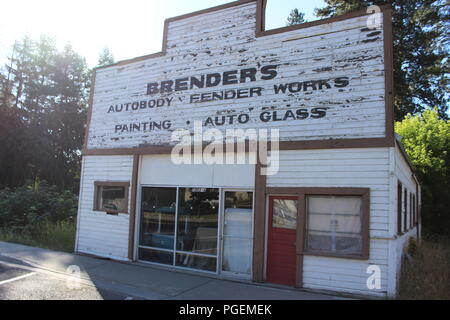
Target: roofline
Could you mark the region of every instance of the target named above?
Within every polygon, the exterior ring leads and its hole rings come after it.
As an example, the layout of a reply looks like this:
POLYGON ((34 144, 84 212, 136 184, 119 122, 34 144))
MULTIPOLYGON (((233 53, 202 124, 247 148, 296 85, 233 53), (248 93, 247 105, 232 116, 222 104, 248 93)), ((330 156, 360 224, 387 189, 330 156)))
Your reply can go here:
MULTIPOLYGON (((181 15, 169 18, 164 21, 164 27, 162 45, 162 51, 129 59, 122 60, 112 64, 93 68, 94 73, 98 70, 125 65, 149 59, 166 56, 168 28, 169 23, 176 21, 190 18, 195 16, 226 9, 254 2, 257 4, 256 21, 256 37, 271 35, 315 26, 343 20, 351 18, 358 17, 368 14, 366 10, 359 10, 336 16, 295 25, 277 28, 269 30, 265 30, 265 21, 267 0, 238 0, 221 5, 181 15)), ((388 11, 392 8, 390 4, 386 4, 378 6, 382 12, 388 11)))
POLYGON ((122 60, 108 65, 98 67, 94 67, 94 71, 101 69, 117 66, 123 65, 153 58, 158 57, 165 56, 166 51, 168 24, 172 22, 189 18, 195 16, 226 9, 229 8, 242 5, 253 2, 264 2, 264 9, 267 0, 238 0, 221 5, 184 14, 165 19, 164 24, 162 51, 150 54, 129 59, 122 60))
POLYGON ((420 186, 420 182, 417 176, 417 169, 412 162, 405 149, 403 144, 402 143, 399 135, 398 134, 394 135, 396 136, 395 139, 396 145, 400 151, 401 154, 407 163, 410 168, 413 177, 420 186))

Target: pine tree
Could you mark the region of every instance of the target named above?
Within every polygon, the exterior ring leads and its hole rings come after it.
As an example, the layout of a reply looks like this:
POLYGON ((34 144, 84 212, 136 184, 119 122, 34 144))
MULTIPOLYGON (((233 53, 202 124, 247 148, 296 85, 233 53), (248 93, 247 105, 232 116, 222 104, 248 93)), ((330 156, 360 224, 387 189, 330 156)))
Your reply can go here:
POLYGON ((438 106, 440 118, 448 118, 447 114, 449 99, 449 71, 450 63, 449 59, 450 7, 445 0, 325 0, 326 7, 316 10, 316 16, 321 17, 328 17, 343 14, 351 11, 364 9, 372 5, 392 4, 393 12, 394 54, 395 114, 397 120, 401 120, 409 113, 413 114, 423 112, 426 107, 438 106))
POLYGON ((304 17, 305 15, 304 13, 298 12, 300 11, 296 8, 292 10, 288 18, 287 17, 287 21, 286 26, 301 24, 307 22, 304 17))
POLYGON ((11 57, 5 70, 1 70, 0 85, 0 114, 2 121, 0 127, 0 144, 3 148, 0 158, 0 185, 11 187, 21 186, 27 180, 42 179, 59 186, 77 189, 76 179, 79 175, 81 149, 86 115, 87 93, 89 85, 89 72, 84 58, 75 53, 71 47, 67 45, 62 51, 58 51, 52 38, 42 37, 37 41, 25 38, 16 43, 13 56, 11 57))
POLYGON ((106 66, 109 65, 114 64, 115 61, 114 56, 111 52, 108 47, 105 47, 101 52, 99 55, 97 66, 98 67, 106 66))

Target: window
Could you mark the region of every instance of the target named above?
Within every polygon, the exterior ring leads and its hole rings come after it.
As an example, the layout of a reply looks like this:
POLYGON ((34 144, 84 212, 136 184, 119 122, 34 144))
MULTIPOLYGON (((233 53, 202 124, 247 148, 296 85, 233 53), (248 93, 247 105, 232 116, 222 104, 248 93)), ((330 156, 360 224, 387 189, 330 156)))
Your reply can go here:
POLYGON ((163 251, 164 250, 173 250, 175 241, 175 227, 176 205, 176 188, 144 188, 142 192, 142 197, 140 233, 140 245, 147 248, 139 249, 139 256, 141 260, 149 260, 164 264, 173 264, 173 252, 163 251))
POLYGON ((399 181, 398 185, 397 200, 397 232, 400 236, 402 233, 402 213, 403 209, 402 202, 402 185, 399 181))
POLYGON ((407 219, 408 201, 408 192, 405 188, 404 193, 404 202, 403 219, 404 219, 403 224, 403 230, 405 233, 408 229, 407 219))
POLYGON ((362 258, 367 258, 368 254, 368 214, 369 198, 367 193, 367 196, 363 195, 310 195, 306 196, 306 244, 305 242, 306 253, 314 254, 362 258))
POLYGON ((414 226, 413 221, 413 208, 414 206, 413 195, 414 194, 410 193, 410 197, 409 199, 410 203, 409 212, 409 224, 411 230, 414 226))
POLYGON ((413 226, 416 227, 417 225, 417 206, 416 195, 414 195, 413 198, 414 209, 413 214, 413 226))
POLYGON ((177 244, 177 251, 183 252, 183 254, 177 254, 176 261, 176 265, 179 266, 212 271, 216 271, 217 240, 218 230, 219 204, 219 189, 195 188, 179 188, 177 244))
POLYGON ((253 193, 244 191, 224 191, 224 213, 223 236, 223 251, 222 270, 238 274, 251 274, 252 252, 252 245, 253 241, 252 237, 253 207, 253 193))
POLYGON ((217 268, 219 209, 219 189, 215 188, 142 187, 142 201, 140 225, 139 260, 143 260, 156 263, 215 272, 217 268))
POLYGON ((282 228, 295 230, 297 226, 297 201, 293 200, 279 199, 274 199, 272 225, 275 228, 282 228))
POLYGON ((94 197, 94 211, 101 211, 106 212, 112 214, 124 213, 128 213, 128 200, 129 182, 95 182, 94 197))

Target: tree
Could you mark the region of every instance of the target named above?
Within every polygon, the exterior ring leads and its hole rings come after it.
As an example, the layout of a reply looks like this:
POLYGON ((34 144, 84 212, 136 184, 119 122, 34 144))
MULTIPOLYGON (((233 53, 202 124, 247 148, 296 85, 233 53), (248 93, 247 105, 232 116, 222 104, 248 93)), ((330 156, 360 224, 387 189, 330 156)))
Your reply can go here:
POLYGON ((395 111, 397 120, 401 120, 409 113, 415 114, 424 111, 426 107, 438 106, 440 118, 448 118, 447 114, 449 98, 449 71, 450 63, 449 59, 450 9, 445 0, 325 0, 326 7, 316 10, 316 16, 321 17, 328 17, 342 14, 356 10, 364 9, 372 5, 381 5, 389 3, 393 9, 394 57, 395 111))
POLYGON ((437 109, 433 110, 427 110, 421 115, 409 115, 401 122, 397 122, 395 126, 396 131, 402 138, 402 143, 406 151, 417 170, 417 173, 422 186, 423 204, 423 224, 426 231, 433 233, 439 233, 447 236, 450 225, 450 212, 448 208, 450 207, 450 124, 447 120, 439 119, 439 115, 437 109))
POLYGON ((76 189, 79 172, 85 119, 86 115, 87 93, 89 85, 89 72, 84 58, 75 53, 71 47, 67 46, 61 51, 57 50, 53 39, 43 36, 37 42, 26 37, 15 44, 14 53, 0 78, 0 97, 10 97, 0 99, 0 114, 2 121, 0 128, 0 143, 3 149, 0 158, 0 186, 16 187, 24 184, 26 180, 45 180, 62 188, 66 187, 76 189))
POLYGON ((292 10, 288 18, 287 19, 287 26, 295 25, 300 24, 307 22, 304 17, 305 15, 304 13, 298 12, 300 11, 296 8, 292 10))
POLYGON ((114 64, 115 60, 114 61, 114 56, 110 51, 108 47, 104 47, 99 56, 98 61, 97 67, 108 66, 106 65, 114 64))

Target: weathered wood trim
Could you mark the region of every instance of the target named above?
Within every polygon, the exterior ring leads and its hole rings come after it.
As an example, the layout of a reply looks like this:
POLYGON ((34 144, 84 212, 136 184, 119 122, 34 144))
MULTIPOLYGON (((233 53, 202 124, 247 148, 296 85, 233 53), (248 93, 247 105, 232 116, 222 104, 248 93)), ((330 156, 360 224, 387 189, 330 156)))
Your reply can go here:
MULTIPOLYGON (((256 23, 261 27, 256 29, 256 36, 259 37, 267 36, 302 29, 307 28, 324 24, 327 24, 344 20, 363 16, 368 15, 367 10, 358 10, 352 12, 327 18, 317 20, 301 24, 283 27, 278 28, 270 30, 265 30, 265 27, 264 23, 256 23)), ((265 21, 265 12, 266 4, 267 0, 254 0, 263 3, 257 5, 257 20, 261 21, 265 21)), ((387 4, 379 6, 379 7, 383 13, 390 10, 391 6, 387 4)))
POLYGON ((116 214, 122 213, 123 214, 128 214, 129 212, 128 204, 129 198, 129 194, 130 182, 120 181, 95 181, 94 184, 94 192, 93 207, 93 211, 97 211, 116 214), (127 206, 126 210, 105 210, 98 207, 98 188, 104 186, 113 186, 124 187, 125 189, 125 198, 127 205, 127 206))
MULTIPOLYGON (((111 65, 96 68, 93 72, 93 78, 88 110, 88 115, 83 154, 88 155, 119 155, 142 154, 168 154, 170 147, 160 146, 138 150, 140 148, 126 149, 120 148, 118 149, 88 150, 87 146, 92 110, 96 70, 133 63, 145 60, 165 56, 167 47, 168 26, 170 22, 176 21, 207 13, 242 5, 256 1, 257 5, 256 20, 256 37, 261 37, 310 27, 362 16, 368 15, 365 9, 342 15, 291 26, 265 31, 265 22, 266 0, 239 0, 222 5, 167 19, 165 21, 162 48, 161 52, 121 61, 111 65)), ((392 19, 392 11, 390 5, 383 5, 379 7, 383 13, 384 30, 385 66, 385 108, 386 126, 384 138, 345 139, 285 142, 281 144, 282 150, 317 149, 340 148, 395 147, 394 126, 394 115, 393 98, 394 94, 393 75, 392 19)))
POLYGON ((252 273, 253 281, 258 282, 264 282, 264 271, 265 233, 265 225, 266 211, 265 207, 266 201, 265 192, 267 179, 265 175, 261 175, 261 163, 258 157, 258 163, 255 167, 255 191, 254 195, 255 197, 254 204, 255 202, 254 215, 254 231, 253 250, 252 273))
POLYGON ((417 181, 418 180, 416 176, 417 171, 415 167, 411 161, 405 150, 403 145, 400 141, 396 140, 395 139, 395 144, 398 148, 403 158, 406 162, 410 169, 413 175, 413 179, 417 181))
POLYGON ((139 175, 139 165, 140 155, 134 155, 133 160, 133 169, 132 174, 131 193, 130 199, 131 203, 130 205, 129 226, 129 230, 128 253, 128 257, 130 261, 135 261, 134 252, 135 227, 136 223, 137 191, 139 175))
POLYGON ((392 10, 390 6, 385 6, 383 13, 384 41, 384 48, 385 82, 385 106, 386 128, 386 132, 385 137, 392 143, 391 147, 395 145, 395 140, 394 123, 395 119, 394 110, 394 69, 393 46, 392 14, 392 10))
POLYGON ((91 78, 91 84, 89 97, 88 101, 87 116, 85 131, 84 139, 83 150, 87 150, 88 149, 89 131, 91 122, 93 105, 94 90, 95 86, 96 76, 96 72, 94 69, 91 78))
POLYGON ((402 204, 403 189, 402 184, 400 180, 398 180, 397 187, 397 233, 398 235, 402 235, 403 234, 402 223, 402 214, 403 202, 402 204))
POLYGON ((408 210, 408 190, 405 186, 403 193, 404 193, 403 198, 404 196, 404 208, 403 223, 403 227, 402 229, 405 234, 408 230, 407 220, 408 210))
POLYGON ((306 210, 305 212, 306 204, 305 198, 302 194, 298 194, 297 205, 298 206, 297 211, 297 228, 296 246, 297 262, 296 267, 297 265, 296 276, 296 287, 303 288, 303 278, 304 278, 303 274, 304 264, 304 252, 306 229, 306 223, 305 225, 306 217, 306 210))
MULTIPOLYGON (((296 141, 281 141, 279 144, 280 150, 286 151, 287 150, 304 150, 327 149, 356 148, 374 148, 391 147, 390 143, 390 139, 380 138, 364 138, 362 139, 338 139, 318 140, 296 141)), ((137 154, 141 155, 162 154, 171 154, 172 150, 172 146, 153 146, 149 147, 127 148, 105 149, 88 149, 83 150, 83 155, 88 155, 92 156, 97 155, 132 155, 137 154)), ((223 150, 226 150, 226 144, 223 145, 223 150)), ((248 150, 248 141, 246 144, 246 150, 248 150)), ((270 143, 268 143, 268 147, 270 148, 270 143)), ((207 143, 203 146, 206 147, 207 143)))

